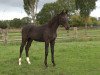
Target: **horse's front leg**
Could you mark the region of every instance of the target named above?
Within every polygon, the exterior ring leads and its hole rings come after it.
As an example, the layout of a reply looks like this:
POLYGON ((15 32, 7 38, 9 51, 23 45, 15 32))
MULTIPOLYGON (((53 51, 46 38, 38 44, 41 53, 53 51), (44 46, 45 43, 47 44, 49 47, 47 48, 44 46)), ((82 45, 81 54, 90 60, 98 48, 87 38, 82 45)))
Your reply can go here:
POLYGON ((50 42, 51 52, 51 60, 53 64, 53 66, 55 66, 54 57, 54 50, 55 40, 53 40, 50 42))
POLYGON ((49 42, 45 42, 45 58, 44 63, 46 67, 48 67, 47 63, 47 59, 48 53, 49 42))
POLYGON ((25 48, 26 52, 26 60, 28 64, 31 64, 29 57, 29 54, 28 54, 30 46, 31 46, 32 40, 33 39, 29 39, 25 48))

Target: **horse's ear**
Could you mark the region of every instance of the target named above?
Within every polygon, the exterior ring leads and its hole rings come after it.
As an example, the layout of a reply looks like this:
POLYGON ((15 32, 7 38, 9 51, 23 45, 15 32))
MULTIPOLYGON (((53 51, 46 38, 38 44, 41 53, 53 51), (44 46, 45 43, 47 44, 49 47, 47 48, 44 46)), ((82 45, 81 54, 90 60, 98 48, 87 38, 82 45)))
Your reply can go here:
POLYGON ((59 13, 55 14, 58 15, 59 15, 59 13))
POLYGON ((65 13, 68 14, 68 10, 66 10, 65 13))
POLYGON ((61 10, 63 11, 59 14, 63 14, 64 12, 64 10, 61 10))

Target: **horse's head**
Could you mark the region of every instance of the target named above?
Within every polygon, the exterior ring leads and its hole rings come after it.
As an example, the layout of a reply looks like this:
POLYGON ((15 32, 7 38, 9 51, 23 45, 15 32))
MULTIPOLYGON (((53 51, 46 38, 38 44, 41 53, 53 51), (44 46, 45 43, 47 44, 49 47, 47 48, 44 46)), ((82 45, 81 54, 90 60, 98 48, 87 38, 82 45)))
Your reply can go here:
POLYGON ((68 11, 64 12, 63 10, 59 15, 58 13, 59 17, 59 24, 64 26, 66 30, 68 30, 70 26, 69 27, 68 20, 68 15, 67 17, 68 11))

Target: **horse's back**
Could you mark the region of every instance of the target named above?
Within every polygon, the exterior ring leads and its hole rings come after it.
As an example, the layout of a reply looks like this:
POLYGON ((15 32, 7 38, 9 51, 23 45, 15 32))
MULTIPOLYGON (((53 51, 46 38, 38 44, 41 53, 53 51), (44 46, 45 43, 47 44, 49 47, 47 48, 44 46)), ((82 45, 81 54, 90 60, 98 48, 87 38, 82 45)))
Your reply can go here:
POLYGON ((30 32, 30 31, 35 29, 35 26, 33 25, 27 25, 23 27, 22 30, 22 38, 27 38, 30 32))
POLYGON ((23 27, 22 30, 22 38, 28 39, 29 38, 30 38, 37 41, 44 41, 43 36, 46 26, 45 25, 43 26, 39 26, 31 25, 27 25, 23 27))

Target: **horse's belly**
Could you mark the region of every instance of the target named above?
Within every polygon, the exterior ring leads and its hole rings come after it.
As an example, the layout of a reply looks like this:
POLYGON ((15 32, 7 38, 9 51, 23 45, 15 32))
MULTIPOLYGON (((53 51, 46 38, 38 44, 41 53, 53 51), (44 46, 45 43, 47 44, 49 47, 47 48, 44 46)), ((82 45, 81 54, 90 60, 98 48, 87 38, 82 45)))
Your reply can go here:
POLYGON ((40 42, 44 42, 44 40, 34 39, 36 41, 40 42))
POLYGON ((42 38, 35 38, 37 39, 32 39, 39 42, 44 42, 44 39, 42 38))
POLYGON ((32 33, 30 37, 34 40, 40 42, 44 42, 43 34, 39 33, 34 33, 33 35, 32 33))

